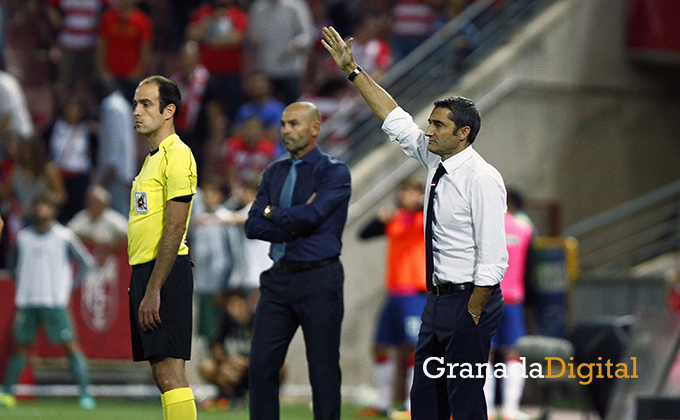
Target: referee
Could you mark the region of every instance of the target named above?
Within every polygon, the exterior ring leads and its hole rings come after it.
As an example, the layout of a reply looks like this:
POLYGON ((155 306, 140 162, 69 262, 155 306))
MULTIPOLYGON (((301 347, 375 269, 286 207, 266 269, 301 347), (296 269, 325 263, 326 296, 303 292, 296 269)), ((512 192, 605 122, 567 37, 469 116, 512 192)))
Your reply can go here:
POLYGON ((190 359, 192 327, 192 301, 193 285, 192 266, 185 241, 190 211, 197 184, 196 163, 190 148, 175 134, 174 121, 181 108, 181 94, 175 82, 161 76, 151 76, 140 83, 135 92, 133 103, 134 129, 148 139, 150 151, 132 185, 128 230, 128 256, 132 271, 129 293, 130 297, 130 314, 133 361, 149 361, 153 380, 160 390, 165 420, 196 420, 196 408, 194 398, 185 375, 185 361, 190 359))

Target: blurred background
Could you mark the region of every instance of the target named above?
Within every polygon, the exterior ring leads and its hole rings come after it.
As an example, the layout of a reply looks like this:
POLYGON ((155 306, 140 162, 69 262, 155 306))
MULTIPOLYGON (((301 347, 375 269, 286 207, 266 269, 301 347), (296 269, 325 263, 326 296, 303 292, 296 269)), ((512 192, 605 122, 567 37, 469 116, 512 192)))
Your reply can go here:
MULTIPOLYGON (((345 37, 353 36, 356 59, 424 128, 434 100, 451 95, 469 96, 479 107, 484 122, 474 148, 502 174, 507 185, 523 193, 523 209, 536 227, 526 303, 529 338, 521 349, 536 359, 560 352, 578 363, 637 359, 637 379, 597 379, 585 387, 577 379, 528 380, 523 404, 544 407, 565 406, 606 420, 676 418, 680 412, 680 278, 678 254, 680 243, 680 2, 667 0, 283 0, 291 12, 273 21, 268 18, 278 0, 0 0, 0 211, 5 224, 0 251, 0 371, 11 351, 11 323, 14 315, 12 265, 16 234, 31 222, 31 199, 48 190, 61 198, 60 222, 67 224, 81 211, 96 213, 103 205, 127 217, 130 183, 148 152, 146 141, 133 133, 130 103, 137 83, 148 75, 163 74, 178 82, 183 92, 183 108, 176 125, 181 138, 192 147, 199 166, 199 185, 188 239, 206 261, 222 258, 217 280, 197 278, 197 294, 215 304, 211 314, 200 313, 190 374, 198 398, 210 398, 218 391, 206 380, 201 362, 211 357, 215 332, 230 289, 244 290, 251 310, 257 302, 257 274, 268 266, 267 248, 243 238, 242 222, 262 170, 284 152, 277 138, 281 109, 299 97, 317 104, 324 119, 320 148, 350 164, 354 184, 342 255, 346 273, 342 345, 343 395, 351 403, 370 405, 376 397, 371 374, 376 319, 384 298, 385 240, 360 241, 359 231, 380 209, 395 202, 397 185, 412 174, 423 176, 425 171, 393 145, 319 42, 322 26, 333 25, 345 37), (229 216, 220 219, 219 247, 201 247, 201 233, 218 207, 229 216), (97 197, 95 186, 109 193, 97 197)), ((129 276, 124 243, 99 241, 85 235, 81 237, 103 268, 74 291, 71 308, 83 353, 88 357, 95 396, 156 396, 146 365, 130 363, 126 288, 129 276)), ((64 356, 42 337, 33 352, 36 357, 16 388, 19 395, 75 395, 64 356)), ((290 346, 282 399, 307 402, 311 397, 300 333, 290 346)))

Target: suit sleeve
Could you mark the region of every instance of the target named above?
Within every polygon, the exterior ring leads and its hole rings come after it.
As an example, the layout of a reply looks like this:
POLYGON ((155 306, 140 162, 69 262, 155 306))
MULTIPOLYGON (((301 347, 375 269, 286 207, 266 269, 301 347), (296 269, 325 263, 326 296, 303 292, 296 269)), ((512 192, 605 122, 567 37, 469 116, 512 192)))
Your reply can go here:
POLYGON ((257 196, 248 213, 248 219, 246 220, 245 227, 246 236, 250 239, 258 239, 274 243, 280 243, 289 241, 293 239, 290 233, 282 227, 277 225, 271 220, 264 217, 263 212, 270 201, 269 196, 270 196, 271 172, 271 165, 265 172, 259 187, 257 196))
POLYGON ((301 232, 310 231, 316 228, 334 212, 339 205, 347 200, 351 193, 351 179, 349 169, 345 164, 338 162, 321 171, 322 177, 314 198, 311 203, 282 208, 278 207, 271 213, 271 219, 276 225, 281 227, 288 232, 301 232))

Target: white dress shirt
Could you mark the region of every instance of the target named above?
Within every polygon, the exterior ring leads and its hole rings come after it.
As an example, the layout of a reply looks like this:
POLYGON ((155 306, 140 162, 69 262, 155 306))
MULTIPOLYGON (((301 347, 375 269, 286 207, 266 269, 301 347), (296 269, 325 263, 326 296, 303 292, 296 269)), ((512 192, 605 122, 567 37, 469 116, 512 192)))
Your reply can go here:
MULTIPOLYGON (((425 198, 429 196, 430 183, 440 162, 448 172, 439 180, 434 201, 433 246, 435 284, 446 282, 459 283, 472 282, 479 286, 493 286, 500 283, 507 268, 508 255, 505 240, 504 220, 506 209, 506 190, 500 173, 483 159, 471 146, 442 162, 441 157, 428 151, 428 140, 424 133, 415 123, 411 115, 399 107, 389 114, 381 127, 392 141, 396 140, 407 155, 420 161, 428 170, 425 198)), ((426 199, 425 212, 428 204, 426 199)))

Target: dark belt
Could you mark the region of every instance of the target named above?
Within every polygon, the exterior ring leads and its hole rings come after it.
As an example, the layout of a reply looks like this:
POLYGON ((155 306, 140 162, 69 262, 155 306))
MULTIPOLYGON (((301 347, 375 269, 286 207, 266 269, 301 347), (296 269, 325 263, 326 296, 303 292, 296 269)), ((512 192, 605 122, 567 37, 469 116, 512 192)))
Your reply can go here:
POLYGON ((434 285, 432 290, 429 291, 430 294, 436 296, 473 289, 474 285, 474 282, 458 283, 453 283, 447 282, 439 285, 434 285))
POLYGON ((292 262, 280 261, 274 263, 274 268, 283 271, 287 273, 293 273, 310 270, 328 265, 335 262, 339 261, 338 257, 328 259, 315 261, 297 262, 292 262))

